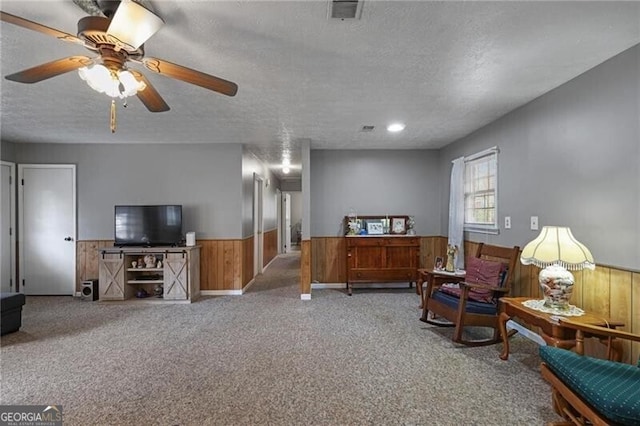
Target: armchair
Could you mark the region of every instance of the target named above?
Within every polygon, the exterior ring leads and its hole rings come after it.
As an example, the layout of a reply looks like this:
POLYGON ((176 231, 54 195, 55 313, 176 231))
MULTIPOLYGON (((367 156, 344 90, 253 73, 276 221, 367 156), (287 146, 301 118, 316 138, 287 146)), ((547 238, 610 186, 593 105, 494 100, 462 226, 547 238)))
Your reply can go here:
POLYGON ((576 330, 576 352, 549 346, 541 346, 539 350, 542 361, 541 368, 542 376, 552 385, 552 399, 554 410, 567 421, 555 423, 555 425, 583 425, 587 424, 600 425, 640 425, 640 368, 633 365, 610 361, 613 354, 613 339, 623 339, 640 342, 640 335, 608 328, 576 323, 562 318, 562 326, 576 330), (608 360, 582 356, 584 338, 588 336, 604 338, 608 341, 608 360))
POLYGON ((500 340, 498 321, 498 299, 508 294, 510 289, 519 252, 519 247, 508 248, 489 245, 481 243, 474 257, 467 258, 465 280, 455 284, 447 284, 437 280, 430 280, 424 293, 423 312, 420 320, 434 325, 455 327, 453 341, 471 346, 486 345, 496 343, 500 340), (485 327, 493 328, 493 334, 490 338, 479 340, 464 340, 463 331, 466 326, 485 327))

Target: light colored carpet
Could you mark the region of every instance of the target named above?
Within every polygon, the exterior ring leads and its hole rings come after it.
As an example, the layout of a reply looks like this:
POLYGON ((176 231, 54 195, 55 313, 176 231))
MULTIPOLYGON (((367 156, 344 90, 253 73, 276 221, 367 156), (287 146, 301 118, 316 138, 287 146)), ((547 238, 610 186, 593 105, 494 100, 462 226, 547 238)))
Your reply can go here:
POLYGON ((356 289, 352 298, 337 290, 314 290, 311 301, 300 301, 298 282, 299 253, 278 258, 244 296, 208 297, 190 305, 148 305, 136 303, 85 302, 68 297, 28 297, 21 331, 1 337, 1 381, 0 400, 1 404, 62 404, 66 425, 114 424, 123 425, 463 425, 538 425, 557 418, 551 407, 549 387, 540 376, 536 345, 521 338, 513 338, 511 359, 506 363, 498 358, 501 345, 478 348, 459 347, 450 341, 451 331, 419 322, 418 298, 414 289, 384 290, 356 289))

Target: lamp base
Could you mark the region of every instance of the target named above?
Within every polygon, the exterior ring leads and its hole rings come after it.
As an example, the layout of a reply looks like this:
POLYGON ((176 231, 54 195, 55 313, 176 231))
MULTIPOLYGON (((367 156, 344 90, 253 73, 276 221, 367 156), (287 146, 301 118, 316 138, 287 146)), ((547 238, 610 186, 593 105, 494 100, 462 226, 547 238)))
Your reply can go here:
POLYGON ((573 292, 574 278, 570 271, 559 265, 550 265, 543 269, 539 275, 539 282, 545 301, 544 306, 557 311, 570 310, 569 301, 573 292))

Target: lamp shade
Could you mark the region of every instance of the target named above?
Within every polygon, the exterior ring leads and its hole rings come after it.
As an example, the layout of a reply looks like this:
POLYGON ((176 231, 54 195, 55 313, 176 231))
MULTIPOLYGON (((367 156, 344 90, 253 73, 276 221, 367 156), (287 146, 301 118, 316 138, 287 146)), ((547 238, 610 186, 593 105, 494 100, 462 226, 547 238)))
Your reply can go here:
POLYGON ((558 265, 570 270, 595 269, 595 263, 592 254, 583 244, 576 240, 568 227, 548 226, 544 226, 537 238, 530 242, 524 247, 520 259, 522 264, 527 265, 532 264, 541 268, 545 268, 551 265, 558 265))
POLYGON ((130 0, 123 0, 116 11, 108 28, 107 33, 121 42, 129 46, 133 50, 137 49, 153 35, 157 32, 164 23, 162 19, 144 7, 130 0))

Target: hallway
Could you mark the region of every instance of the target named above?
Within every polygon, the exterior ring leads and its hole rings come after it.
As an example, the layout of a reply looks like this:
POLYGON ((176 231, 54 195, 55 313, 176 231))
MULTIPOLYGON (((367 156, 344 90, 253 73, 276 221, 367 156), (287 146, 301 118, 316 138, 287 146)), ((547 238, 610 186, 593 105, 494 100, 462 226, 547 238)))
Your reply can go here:
POLYGON ((264 271, 262 274, 257 276, 253 285, 247 291, 247 293, 268 292, 281 293, 280 296, 294 296, 299 299, 300 289, 300 251, 278 255, 264 271))

